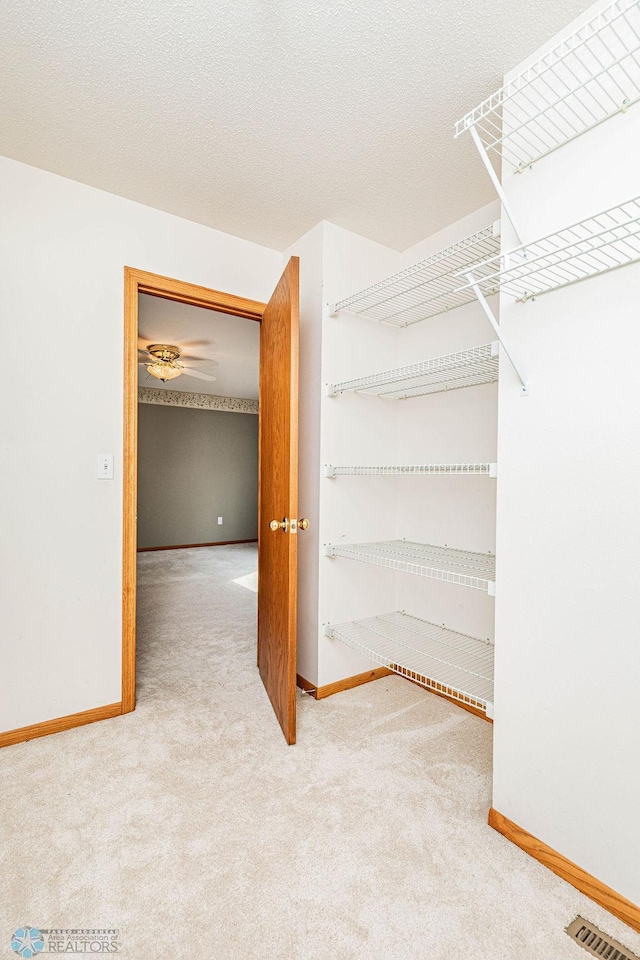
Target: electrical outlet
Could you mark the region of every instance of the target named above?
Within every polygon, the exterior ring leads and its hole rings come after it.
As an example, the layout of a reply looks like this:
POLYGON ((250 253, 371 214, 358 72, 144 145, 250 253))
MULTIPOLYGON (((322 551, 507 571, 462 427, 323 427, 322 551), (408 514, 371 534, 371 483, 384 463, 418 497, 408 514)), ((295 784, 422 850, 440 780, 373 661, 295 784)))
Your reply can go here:
POLYGON ((221 516, 217 518, 218 525, 222 525, 223 523, 223 519, 221 516))
POLYGON ((114 479, 114 458, 112 454, 99 454, 97 457, 97 479, 114 479))

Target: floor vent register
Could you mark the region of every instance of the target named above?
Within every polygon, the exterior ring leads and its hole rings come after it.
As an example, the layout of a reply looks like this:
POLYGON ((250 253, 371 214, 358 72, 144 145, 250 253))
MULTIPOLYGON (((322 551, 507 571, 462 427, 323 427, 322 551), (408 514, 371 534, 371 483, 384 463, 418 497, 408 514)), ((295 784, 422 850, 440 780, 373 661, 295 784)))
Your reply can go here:
POLYGON ((567 934, 578 944, 593 956, 605 960, 640 960, 636 954, 632 953, 621 944, 604 933, 591 923, 579 916, 566 928, 567 934))

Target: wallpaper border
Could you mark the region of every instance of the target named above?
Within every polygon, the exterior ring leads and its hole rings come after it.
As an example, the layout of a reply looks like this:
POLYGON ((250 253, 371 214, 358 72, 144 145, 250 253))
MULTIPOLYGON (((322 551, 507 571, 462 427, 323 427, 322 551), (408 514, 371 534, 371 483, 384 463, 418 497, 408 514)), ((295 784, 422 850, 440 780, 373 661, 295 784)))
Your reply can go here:
POLYGON ((138 387, 138 402, 142 403, 175 406, 250 414, 258 414, 258 400, 224 397, 212 395, 182 391, 156 389, 147 387, 138 387))

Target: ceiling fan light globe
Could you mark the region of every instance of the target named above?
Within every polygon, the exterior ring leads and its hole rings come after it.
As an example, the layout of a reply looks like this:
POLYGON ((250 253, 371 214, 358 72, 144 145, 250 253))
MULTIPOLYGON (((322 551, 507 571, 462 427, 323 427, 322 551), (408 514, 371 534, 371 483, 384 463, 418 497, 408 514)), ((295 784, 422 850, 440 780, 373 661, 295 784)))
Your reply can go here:
POLYGON ((148 373, 158 379, 165 381, 172 380, 180 376, 184 370, 183 366, 175 361, 156 361, 147 366, 148 373))

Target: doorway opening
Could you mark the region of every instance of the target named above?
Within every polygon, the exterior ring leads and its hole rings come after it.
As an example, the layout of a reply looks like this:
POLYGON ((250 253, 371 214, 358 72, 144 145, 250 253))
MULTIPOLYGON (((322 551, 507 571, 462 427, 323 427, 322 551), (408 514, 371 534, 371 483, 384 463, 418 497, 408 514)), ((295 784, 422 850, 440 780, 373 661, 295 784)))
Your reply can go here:
POLYGON ((199 548, 245 543, 257 543, 258 523, 258 413, 260 324, 252 320, 139 293, 138 368, 138 472, 137 553, 172 549, 199 548))
MULTIPOLYGON (((150 370, 148 365, 167 364, 168 376, 156 379, 157 387, 144 385, 142 390, 159 389, 164 407, 172 377, 183 380, 178 395, 193 392, 187 378, 195 383, 214 384, 213 364, 220 362, 215 355, 197 354, 198 343, 184 344, 172 342, 181 338, 169 336, 167 303, 152 303, 152 298, 173 303, 175 309, 202 307, 215 313, 220 328, 231 321, 261 323, 257 336, 259 343, 258 511, 257 528, 261 572, 258 588, 257 658, 261 678, 288 744, 295 740, 297 536, 297 459, 298 326, 299 266, 297 258, 291 258, 268 304, 125 267, 125 359, 124 392, 122 713, 134 711, 136 702, 136 606, 138 541, 139 369, 150 370), (154 329, 143 329, 141 320, 154 329)), ((175 533, 154 529, 153 516, 145 517, 144 538, 175 538, 175 533)), ((150 544, 156 547, 196 546, 196 541, 150 544)), ((220 543, 223 538, 213 537, 197 543, 220 543)), ((173 438, 179 436, 179 425, 172 424, 173 438)), ((199 397, 214 396, 206 387, 199 397)), ((184 396, 178 398, 180 410, 185 409, 184 396)), ((228 539, 251 540, 255 537, 237 537, 228 539)), ((156 467, 163 461, 155 456, 156 467)), ((214 338, 194 337, 206 341, 214 338)))

